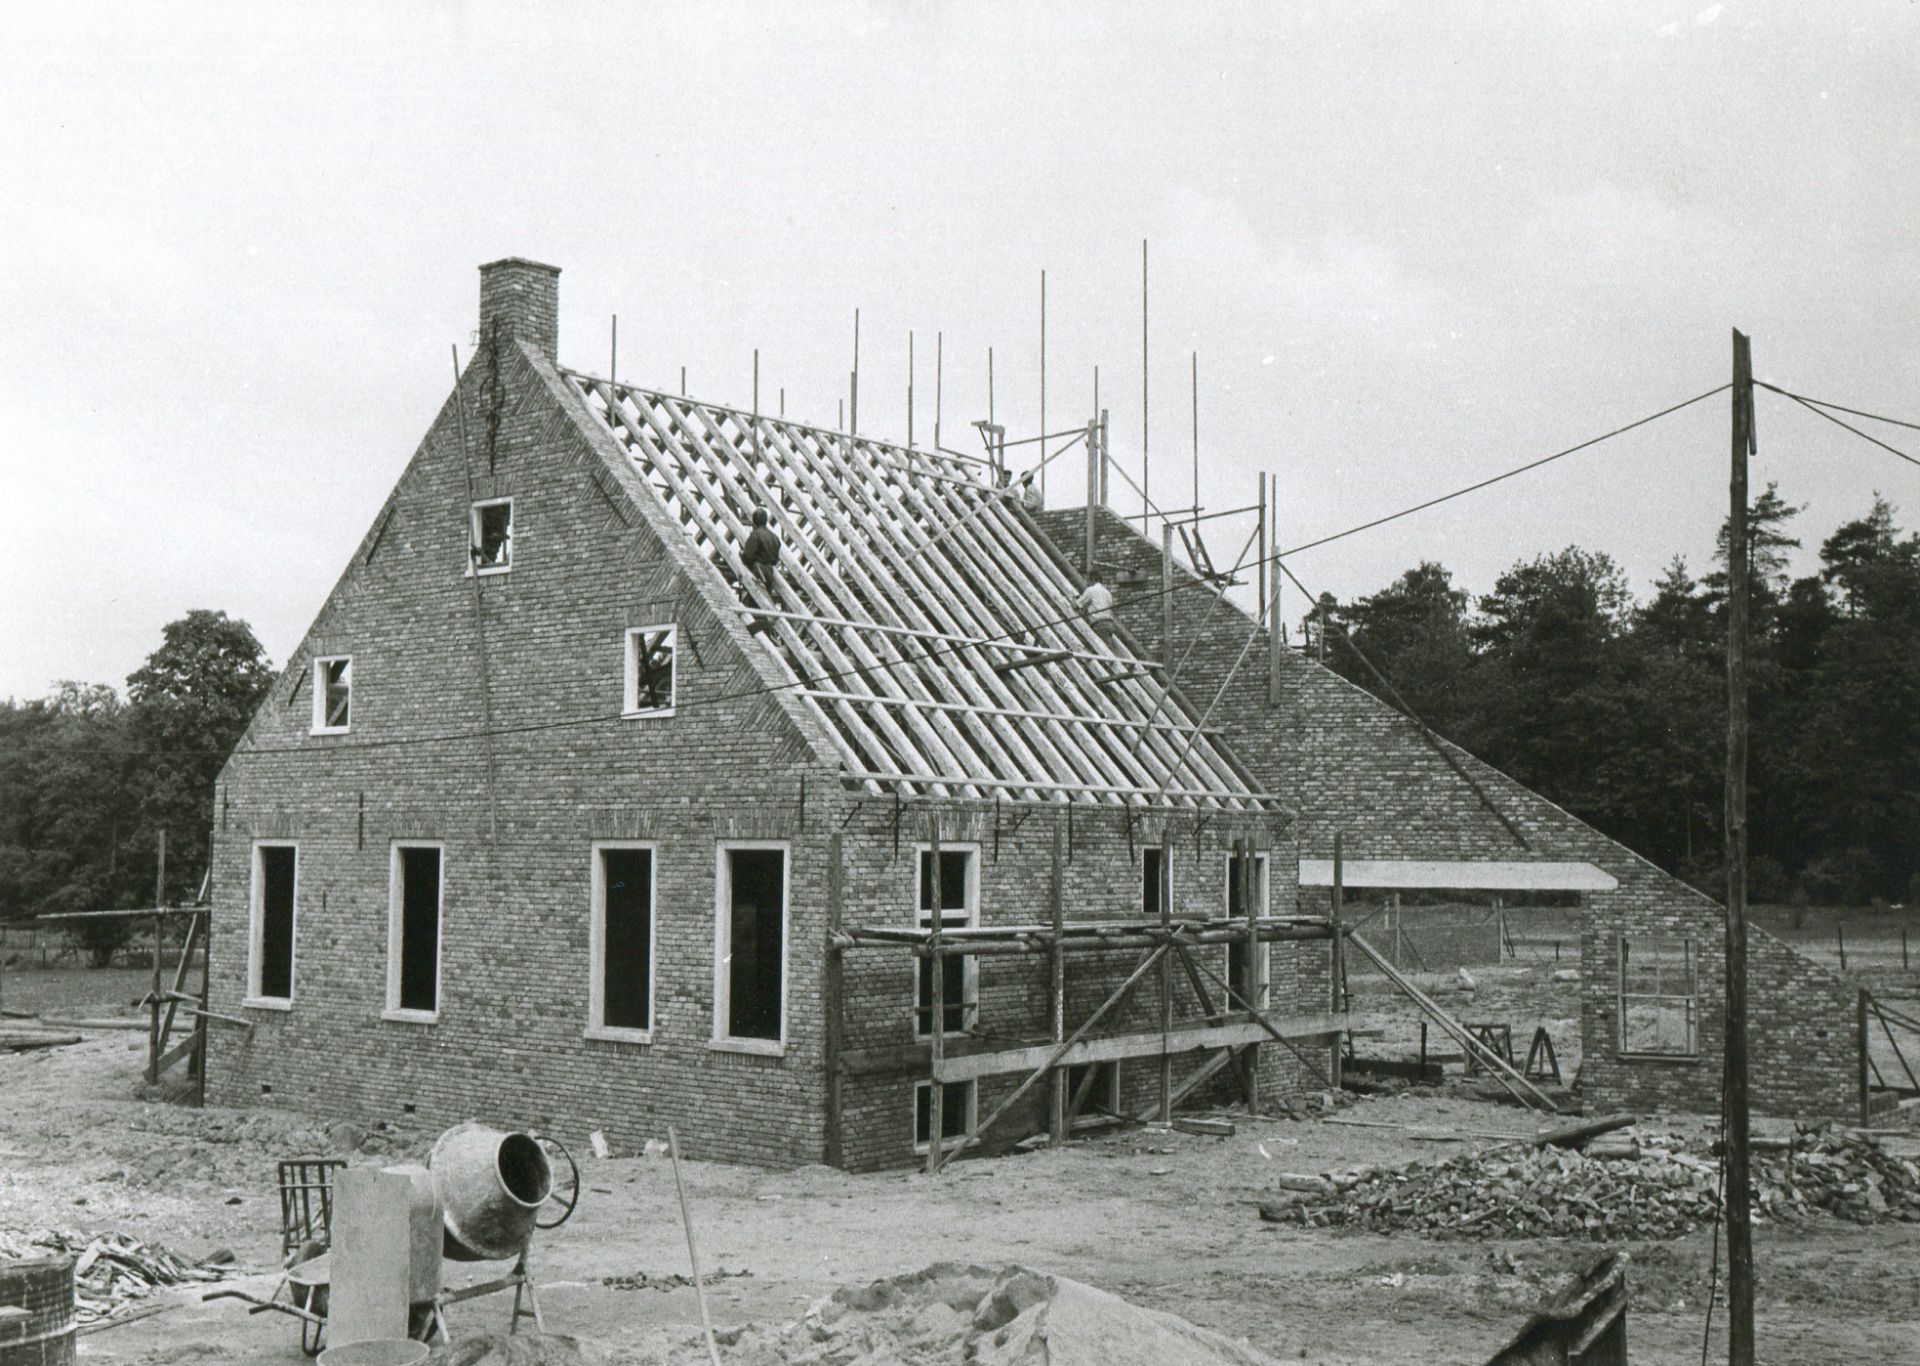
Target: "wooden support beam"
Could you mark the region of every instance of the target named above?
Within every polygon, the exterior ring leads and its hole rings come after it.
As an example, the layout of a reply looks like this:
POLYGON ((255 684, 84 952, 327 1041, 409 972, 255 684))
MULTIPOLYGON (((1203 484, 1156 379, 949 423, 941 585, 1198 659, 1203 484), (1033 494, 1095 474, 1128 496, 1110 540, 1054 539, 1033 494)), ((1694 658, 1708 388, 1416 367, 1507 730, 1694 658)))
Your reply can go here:
POLYGON ((931 848, 930 933, 931 967, 930 1067, 932 1079, 929 1098, 929 1132, 926 1170, 929 1175, 937 1174, 942 1160, 944 1105, 942 1068, 945 1060, 945 959, 942 951, 943 887, 940 815, 936 812, 931 818, 929 834, 931 848))
POLYGON ((844 962, 841 953, 831 951, 831 938, 840 932, 844 911, 844 857, 842 833, 836 831, 829 837, 827 879, 827 924, 830 945, 824 955, 826 1086, 824 1126, 824 1163, 835 1168, 844 1163, 843 1096, 841 1057, 845 1047, 844 962))
MULTIPOLYGON (((1213 1049, 1236 1048, 1269 1039, 1310 1042, 1337 1034, 1347 1026, 1340 1017, 1330 1014, 1239 1020, 1216 1026, 1182 1026, 1166 1034, 1158 1031, 1092 1038, 1074 1037, 1068 1045, 1047 1044, 954 1056, 944 1060, 938 1074, 952 1084, 987 1076, 1129 1059, 1171 1058, 1213 1049)), ((1156 964, 1163 957, 1155 953, 1156 964)))
MULTIPOLYGON (((1063 834, 1060 824, 1056 819, 1053 828, 1051 871, 1049 886, 1049 911, 1052 922, 1052 940, 1049 946, 1049 989, 1051 1040, 1056 1047, 1065 1040, 1065 959, 1063 834)), ((1070 1122, 1065 1103, 1066 1074, 1056 1069, 1053 1076, 1050 1103, 1050 1140, 1057 1145, 1066 1139, 1070 1122)))

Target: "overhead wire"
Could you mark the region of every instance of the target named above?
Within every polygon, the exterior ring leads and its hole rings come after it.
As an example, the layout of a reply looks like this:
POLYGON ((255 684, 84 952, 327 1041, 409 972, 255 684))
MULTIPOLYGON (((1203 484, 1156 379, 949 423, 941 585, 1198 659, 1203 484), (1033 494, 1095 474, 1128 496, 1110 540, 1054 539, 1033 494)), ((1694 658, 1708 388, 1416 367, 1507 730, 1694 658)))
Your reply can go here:
POLYGON ((1729 382, 1564 449, 1406 508, 1285 550, 1281 554, 1291 556, 1358 534, 1470 494, 1567 457, 1643 426, 1730 389, 1729 382))
MULTIPOLYGON (((1788 398, 1810 411, 1910 464, 1920 467, 1920 459, 1901 450, 1867 433, 1824 410, 1828 406, 1839 408, 1839 405, 1827 405, 1756 380, 1755 384, 1788 398)), ((1888 418, 1874 418, 1901 426, 1915 425, 1888 418)), ((1859 416, 1873 416, 1859 413, 1854 410, 1841 408, 1840 411, 1854 412, 1859 416)))

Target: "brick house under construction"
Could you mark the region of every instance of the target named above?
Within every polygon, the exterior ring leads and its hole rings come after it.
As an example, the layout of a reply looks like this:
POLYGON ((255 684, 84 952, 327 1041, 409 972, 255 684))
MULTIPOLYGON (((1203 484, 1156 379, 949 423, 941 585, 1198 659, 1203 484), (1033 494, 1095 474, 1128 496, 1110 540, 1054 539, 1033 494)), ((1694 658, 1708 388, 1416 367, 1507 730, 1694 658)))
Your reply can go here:
MULTIPOLYGON (((216 1100, 453 1121, 468 1115, 633 1144, 674 1124, 693 1155, 768 1164, 903 1165, 975 1138, 987 1147, 1106 1114, 1148 1114, 1204 1086, 1259 1104, 1328 1083, 1341 1026, 1330 968, 1333 833, 1344 835, 1346 885, 1563 889, 1585 905, 1584 1087, 1591 1103, 1713 1109, 1719 1079, 1718 907, 1297 653, 1102 508, 1036 513, 977 463, 595 379, 557 365, 557 269, 511 258, 481 268, 480 347, 219 779, 214 834, 211 1009, 253 1022, 212 1031, 207 1076, 216 1100), (769 597, 738 556, 755 510, 768 512, 784 553, 769 597), (1103 636, 1073 606, 1090 566, 1119 588, 1121 628, 1103 636), (1681 963, 1646 990, 1632 962, 1681 963)), ((1841 982, 1761 936, 1752 951, 1757 1106, 1793 1114, 1852 1111, 1858 1048, 1851 995, 1841 982)))

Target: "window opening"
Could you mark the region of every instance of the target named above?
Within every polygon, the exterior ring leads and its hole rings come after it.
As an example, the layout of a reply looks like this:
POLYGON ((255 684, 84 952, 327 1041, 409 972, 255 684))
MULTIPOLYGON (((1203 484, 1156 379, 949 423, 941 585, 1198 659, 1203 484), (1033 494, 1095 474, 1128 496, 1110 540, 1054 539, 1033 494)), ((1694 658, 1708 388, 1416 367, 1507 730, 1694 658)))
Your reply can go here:
POLYGON ((256 847, 254 899, 254 951, 249 996, 258 999, 288 1002, 292 999, 297 852, 293 845, 262 845, 256 847))
POLYGON ((395 847, 395 901, 390 946, 394 960, 390 965, 389 1009, 431 1015, 438 1011, 443 879, 443 852, 438 846, 411 846, 395 847))
POLYGON ((677 628, 669 625, 630 629, 626 637, 626 681, 624 710, 628 716, 671 716, 675 704, 676 644, 677 628))
POLYGON ((783 1037, 786 851, 782 849, 733 848, 724 850, 722 974, 726 997, 720 1032, 722 1038, 779 1042, 783 1037))
POLYGON ((1067 1070, 1067 1095, 1069 1099, 1078 1094, 1091 1072, 1092 1079, 1078 1110, 1075 1122, 1101 1115, 1117 1115, 1120 1109, 1119 1064, 1116 1060, 1105 1062, 1070 1065, 1067 1070))
MULTIPOLYGON (((1229 1010, 1243 1010, 1249 1008, 1243 1002, 1264 1010, 1267 979, 1265 944, 1257 956, 1250 954, 1250 946, 1243 941, 1230 941, 1227 947, 1227 981, 1240 1001, 1228 1000, 1222 1007, 1229 1010)), ((1228 860, 1226 904, 1228 918, 1238 924, 1244 924, 1247 912, 1242 895, 1243 858, 1229 855, 1228 860)), ((1256 913, 1264 914, 1268 902, 1267 855, 1255 854, 1253 858, 1252 880, 1256 913)))
POLYGON ((346 733, 351 726, 352 657, 332 657, 316 660, 314 664, 313 714, 312 731, 316 733, 346 733))
POLYGON ((602 847, 597 850, 592 999, 589 1028, 641 1034, 652 1030, 652 1013, 654 853, 649 847, 602 847))
POLYGON ((1620 1048, 1622 1053, 1661 1056, 1693 1056, 1698 1052, 1697 961, 1695 942, 1689 939, 1656 937, 1633 938, 1619 937, 1619 992, 1620 1048))
MULTIPOLYGON (((977 850, 943 847, 941 852, 941 928, 968 928, 977 922, 977 850)), ((973 955, 946 957, 943 963, 943 1034, 964 1033, 974 1025, 977 1012, 977 963, 973 955)), ((933 964, 930 958, 916 959, 914 1010, 916 1038, 930 1037, 932 1028, 933 964)), ((923 929, 933 926, 933 854, 930 847, 919 850, 917 885, 917 922, 923 929)))
MULTIPOLYGON (((977 1095, 976 1082, 964 1082, 942 1086, 942 1111, 941 1136, 944 1143, 957 1141, 965 1137, 974 1126, 977 1095)), ((934 1082, 923 1081, 915 1083, 914 1094, 915 1113, 914 1126, 914 1142, 917 1151, 925 1151, 930 1144, 932 1095, 934 1082)))
POLYGON ((1142 850, 1141 871, 1141 912, 1143 917, 1150 920, 1159 920, 1162 913, 1162 862, 1165 856, 1164 848, 1153 846, 1142 850))
POLYGON ((505 572, 511 568, 512 550, 512 502, 510 498, 477 503, 472 506, 470 524, 470 556, 474 570, 482 574, 505 572))

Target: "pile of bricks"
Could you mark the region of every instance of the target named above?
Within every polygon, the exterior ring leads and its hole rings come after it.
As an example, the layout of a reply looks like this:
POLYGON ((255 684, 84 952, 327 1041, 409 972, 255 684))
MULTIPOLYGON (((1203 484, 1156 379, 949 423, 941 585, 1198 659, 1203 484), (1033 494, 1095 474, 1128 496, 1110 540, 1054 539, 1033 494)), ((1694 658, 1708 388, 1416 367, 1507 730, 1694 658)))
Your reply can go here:
MULTIPOLYGON (((1412 1231, 1442 1237, 1570 1237, 1600 1241, 1673 1239, 1712 1221, 1718 1204, 1718 1161, 1684 1151, 1669 1135, 1596 1144, 1594 1155, 1552 1148, 1515 1151, 1508 1147, 1400 1169, 1356 1169, 1305 1180, 1289 1178, 1289 1198, 1262 1203, 1262 1218, 1317 1227, 1348 1226, 1382 1232, 1412 1231)), ((1818 1211, 1864 1223, 1897 1219, 1920 1223, 1920 1166, 1889 1153, 1870 1135, 1811 1128, 1757 1157, 1754 1167, 1755 1210, 1760 1217, 1801 1217, 1818 1211)))

